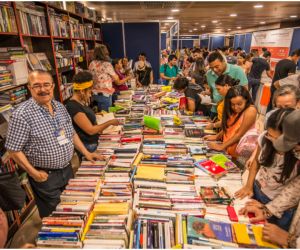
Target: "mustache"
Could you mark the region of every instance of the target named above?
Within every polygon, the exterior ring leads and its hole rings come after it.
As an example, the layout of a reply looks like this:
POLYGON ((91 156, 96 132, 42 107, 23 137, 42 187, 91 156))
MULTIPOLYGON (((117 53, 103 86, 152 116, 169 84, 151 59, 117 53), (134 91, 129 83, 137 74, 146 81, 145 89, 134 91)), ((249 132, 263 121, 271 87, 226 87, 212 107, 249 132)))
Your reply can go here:
POLYGON ((40 92, 36 95, 41 96, 46 96, 50 94, 49 92, 40 92))

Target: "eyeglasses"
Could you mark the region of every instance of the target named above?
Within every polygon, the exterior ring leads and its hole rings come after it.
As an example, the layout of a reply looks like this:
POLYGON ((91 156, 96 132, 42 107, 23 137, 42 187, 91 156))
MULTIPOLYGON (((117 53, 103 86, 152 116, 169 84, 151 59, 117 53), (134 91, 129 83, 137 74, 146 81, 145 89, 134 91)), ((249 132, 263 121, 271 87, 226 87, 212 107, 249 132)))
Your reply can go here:
POLYGON ((46 90, 50 90, 53 85, 53 83, 49 83, 47 82, 43 84, 41 83, 36 83, 32 84, 31 89, 36 90, 41 90, 43 88, 46 90))

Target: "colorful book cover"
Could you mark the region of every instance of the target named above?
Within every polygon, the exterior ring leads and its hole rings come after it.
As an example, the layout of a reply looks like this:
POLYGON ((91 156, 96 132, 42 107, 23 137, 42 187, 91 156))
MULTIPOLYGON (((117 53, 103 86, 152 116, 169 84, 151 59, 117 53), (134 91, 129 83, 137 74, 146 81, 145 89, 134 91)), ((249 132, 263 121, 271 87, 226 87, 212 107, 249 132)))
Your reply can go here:
POLYGON ((208 220, 193 216, 188 216, 188 222, 187 233, 189 238, 202 239, 217 239, 217 237, 215 233, 212 229, 208 220))

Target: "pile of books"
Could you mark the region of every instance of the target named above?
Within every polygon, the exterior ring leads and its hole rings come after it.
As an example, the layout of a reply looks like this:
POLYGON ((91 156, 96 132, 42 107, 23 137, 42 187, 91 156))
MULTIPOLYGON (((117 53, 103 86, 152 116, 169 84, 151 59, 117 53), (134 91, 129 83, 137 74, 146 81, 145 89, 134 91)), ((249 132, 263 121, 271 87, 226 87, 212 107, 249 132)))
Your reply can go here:
POLYGON ((70 17, 69 20, 71 36, 73 38, 84 38, 84 28, 83 24, 81 24, 80 25, 79 20, 78 20, 74 18, 70 17))
POLYGON ((41 6, 36 5, 34 2, 16 2, 17 14, 21 23, 21 28, 22 34, 35 35, 48 35, 47 25, 46 21, 46 17, 45 8, 41 6))
POLYGON ((93 177, 98 178, 102 177, 106 168, 107 163, 104 159, 103 161, 97 161, 93 162, 89 161, 82 161, 80 166, 77 171, 75 175, 76 178, 88 178, 93 177))
POLYGON ((85 39, 94 39, 93 25, 91 23, 89 24, 90 23, 85 23, 84 25, 84 29, 85 39))
POLYGON ((18 32, 16 22, 14 11, 12 7, 11 6, 12 3, 10 2, 1 2, 0 5, 0 21, 1 19, 0 26, 0 32, 18 32))
MULTIPOLYGON (((26 100, 27 90, 25 86, 21 86, 13 89, 2 92, 0 92, 0 106, 3 106, 8 104, 15 105, 20 103, 26 100)), ((0 89, 1 91, 1 87, 0 89)))
MULTIPOLYGON (((1 89, 1 88, 7 86, 11 86, 13 83, 13 75, 12 75, 10 70, 8 69, 7 65, 3 64, 2 65, 0 61, 0 91, 1 89)), ((1 58, 1 54, 0 56, 1 58)))
POLYGON ((73 50, 59 50, 57 51, 56 52, 56 58, 58 66, 58 68, 66 67, 71 66, 71 67, 73 66, 73 62, 74 54, 72 51, 73 50))
POLYGON ((50 8, 48 8, 48 11, 50 19, 50 23, 52 30, 52 34, 53 36, 64 37, 70 37, 69 16, 65 14, 60 14, 56 13, 54 9, 50 8))

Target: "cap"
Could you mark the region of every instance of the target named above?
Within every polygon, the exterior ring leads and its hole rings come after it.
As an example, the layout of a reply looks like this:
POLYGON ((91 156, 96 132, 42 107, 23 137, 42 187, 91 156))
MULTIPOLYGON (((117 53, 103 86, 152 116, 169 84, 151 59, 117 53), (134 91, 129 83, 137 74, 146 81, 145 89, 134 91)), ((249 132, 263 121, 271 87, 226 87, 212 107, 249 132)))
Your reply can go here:
POLYGON ((283 152, 287 152, 293 149, 300 141, 300 130, 299 132, 300 124, 300 110, 295 110, 286 116, 283 122, 283 134, 276 139, 273 143, 273 144, 277 151, 283 152))

